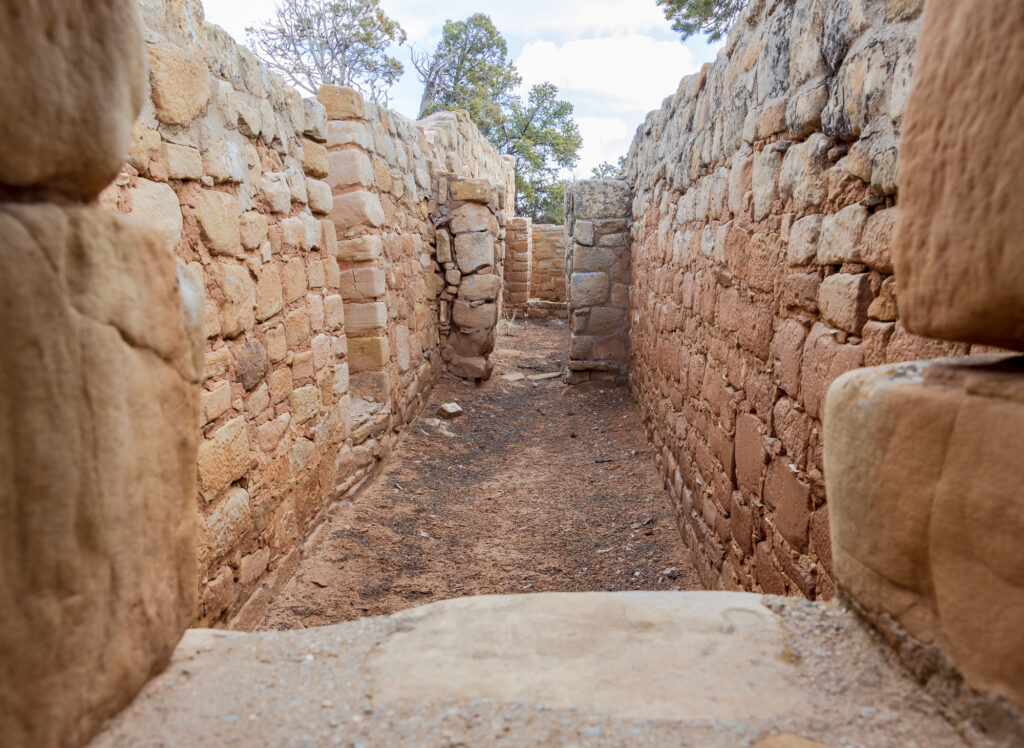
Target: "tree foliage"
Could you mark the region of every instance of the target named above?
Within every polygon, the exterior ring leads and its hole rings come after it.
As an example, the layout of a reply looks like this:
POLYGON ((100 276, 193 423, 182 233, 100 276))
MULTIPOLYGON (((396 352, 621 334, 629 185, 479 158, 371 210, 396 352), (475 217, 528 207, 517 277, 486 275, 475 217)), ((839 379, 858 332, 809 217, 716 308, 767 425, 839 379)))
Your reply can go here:
POLYGON ((592 169, 592 178, 597 179, 613 179, 624 180, 626 175, 627 161, 625 156, 620 156, 615 164, 605 161, 592 169))
POLYGON ((420 118, 437 111, 464 108, 486 136, 501 118, 502 109, 508 106, 511 93, 522 81, 513 63, 508 57, 507 43, 486 14, 478 13, 463 21, 447 21, 443 28, 441 40, 432 54, 413 54, 413 63, 424 86, 419 113, 420 118))
POLYGON ((673 27, 685 39, 699 33, 707 34, 710 41, 717 41, 726 35, 748 0, 657 0, 657 4, 663 7, 666 19, 673 21, 673 27))
POLYGON ((424 86, 420 115, 444 109, 465 109, 487 139, 500 152, 513 157, 516 169, 516 210, 519 215, 528 216, 539 222, 560 223, 564 215, 564 184, 559 175, 559 170, 570 168, 577 162, 582 141, 570 102, 558 99, 558 88, 549 82, 532 86, 525 99, 515 92, 522 79, 508 55, 507 43, 486 14, 476 14, 462 22, 446 21, 441 41, 431 55, 414 56, 414 63, 424 86))
POLYGON ((401 26, 380 9, 380 0, 280 0, 273 17, 258 27, 247 28, 250 45, 261 60, 292 84, 315 95, 320 85, 344 85, 358 89, 378 103, 387 104, 389 90, 403 72, 403 66, 397 59, 386 54, 388 45, 405 43, 406 35, 401 26))

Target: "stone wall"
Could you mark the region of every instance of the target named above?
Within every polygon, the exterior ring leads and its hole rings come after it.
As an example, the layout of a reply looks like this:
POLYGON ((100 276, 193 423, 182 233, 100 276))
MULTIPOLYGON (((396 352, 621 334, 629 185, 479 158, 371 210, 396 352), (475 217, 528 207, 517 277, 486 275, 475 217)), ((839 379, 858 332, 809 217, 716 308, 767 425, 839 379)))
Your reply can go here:
POLYGON ((132 132, 131 152, 115 182, 99 199, 111 211, 132 214, 156 226, 206 294, 206 347, 200 408, 199 487, 199 623, 249 626, 259 618, 267 601, 293 573, 302 541, 334 500, 354 496, 386 455, 399 429, 418 413, 441 366, 438 295, 444 291, 443 269, 434 261, 433 189, 439 169, 498 183, 505 194, 514 182, 511 164, 488 145, 464 113, 441 113, 418 125, 364 100, 353 90, 328 86, 317 99, 302 99, 218 27, 205 23, 199 0, 139 0, 150 68, 148 95, 132 132))
POLYGON ((202 364, 202 289, 175 259, 158 227, 111 214, 93 203, 97 196, 116 176, 129 148, 131 124, 145 101, 145 51, 135 4, 130 0, 32 0, 0 10, 0 59, 6 72, 0 87, 0 331, 5 348, 0 360, 0 578, 0 740, 9 747, 85 745, 106 721, 132 700, 147 679, 163 669, 193 617, 196 603, 195 508, 198 393, 202 364))
POLYGON ((682 80, 677 92, 641 126, 630 150, 628 174, 635 186, 630 375, 686 538, 706 585, 826 597, 834 592, 822 463, 822 407, 827 386, 843 372, 862 366, 978 351, 978 346, 929 340, 909 333, 899 319, 890 248, 898 207, 896 179, 899 139, 909 90, 922 2, 801 1, 749 3, 715 63, 682 80))
POLYGON ((506 254, 504 268, 504 302, 506 307, 518 311, 524 311, 528 308, 531 292, 531 281, 533 270, 533 243, 534 227, 530 218, 514 217, 509 220, 506 241, 506 254))
POLYGON ((628 346, 628 321, 630 266, 631 191, 627 183, 615 180, 588 180, 574 183, 566 191, 566 268, 569 278, 568 312, 570 320, 569 383, 579 383, 592 380, 620 381, 625 378, 628 346))
POLYGON ((532 273, 530 281, 530 297, 542 301, 561 303, 567 303, 566 256, 565 227, 561 225, 539 224, 532 227, 532 273))

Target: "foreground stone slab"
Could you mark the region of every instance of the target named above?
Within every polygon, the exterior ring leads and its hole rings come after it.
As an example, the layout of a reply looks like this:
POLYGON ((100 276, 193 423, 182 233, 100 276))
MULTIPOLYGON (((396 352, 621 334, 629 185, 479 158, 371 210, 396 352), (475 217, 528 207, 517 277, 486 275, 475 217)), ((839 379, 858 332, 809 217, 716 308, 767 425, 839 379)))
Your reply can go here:
POLYGON ((828 482, 833 559, 838 582, 874 620, 884 626, 895 624, 894 634, 905 638, 899 644, 906 652, 937 646, 972 688, 1005 698, 1024 710, 1024 585, 1024 557, 1020 552, 1020 539, 1024 533, 1024 462, 1021 458, 1020 434, 1024 433, 1024 358, 980 357, 928 361, 853 371, 839 378, 828 391, 825 416, 825 466, 828 482))
POLYGON ((797 737, 832 745, 962 745, 953 730, 938 718, 932 705, 899 670, 889 666, 856 617, 836 605, 724 592, 678 593, 629 592, 493 596, 450 600, 385 617, 302 631, 246 634, 190 631, 167 670, 95 741, 94 746, 247 744, 490 745, 663 745, 738 746, 776 737, 766 745, 794 745, 797 737))
POLYGON ((0 358, 0 590, 0 742, 7 746, 80 745, 134 696, 150 676, 162 670, 194 613, 196 590, 195 488, 199 374, 202 367, 202 291, 176 263, 159 231, 96 209, 34 205, 0 205, 0 336, 6 348, 0 358))

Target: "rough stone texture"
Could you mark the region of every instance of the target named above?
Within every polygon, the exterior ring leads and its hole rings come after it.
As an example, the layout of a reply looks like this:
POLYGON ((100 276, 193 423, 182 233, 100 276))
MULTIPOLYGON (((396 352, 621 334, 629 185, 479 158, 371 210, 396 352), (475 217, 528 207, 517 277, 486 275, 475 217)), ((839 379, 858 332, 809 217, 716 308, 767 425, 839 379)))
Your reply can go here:
POLYGON ((504 265, 504 297, 506 305, 518 311, 528 308, 531 292, 534 247, 533 240, 533 227, 531 218, 515 217, 509 220, 506 241, 506 255, 504 265))
MULTIPOLYGON (((825 464, 828 477, 833 560, 837 581, 884 631, 892 621, 919 646, 940 648, 972 688, 1006 697, 1019 710, 1024 709, 1024 643, 1018 633, 1024 625, 1024 592, 1020 583, 1024 570, 1019 541, 1024 525, 1019 487, 1024 479, 1017 437, 1024 425, 1024 363, 1020 358, 987 357, 948 359, 866 369, 844 375, 829 389, 825 417, 825 464)), ((923 679, 934 666, 919 657, 909 661, 923 679)))
POLYGON ((560 225, 551 225, 540 224, 532 226, 532 254, 533 270, 530 282, 530 292, 531 298, 543 301, 565 304, 567 300, 565 229, 560 225))
MULTIPOLYGON (((833 595, 827 533, 808 531, 827 504, 822 457, 822 408, 829 383, 855 367, 967 352, 967 346, 933 341, 910 334, 899 320, 905 301, 902 281, 893 286, 888 255, 898 195, 895 170, 920 18, 918 13, 887 13, 886 2, 796 0, 786 3, 747 3, 716 62, 682 80, 678 89, 640 128, 629 153, 627 175, 634 187, 629 350, 630 384, 643 412, 686 539, 705 585, 820 597, 833 595)), ((597 241, 587 261, 601 262, 597 241)), ((941 159, 952 176, 958 159, 941 159)), ((943 218, 961 219, 950 203, 943 218)), ((953 291, 935 296, 948 303, 953 291)))
MULTIPOLYGON (((295 546, 314 529, 327 506, 358 491, 385 456, 400 430, 418 413, 442 365, 439 327, 443 269, 433 261, 436 230, 428 211, 435 196, 434 178, 440 171, 501 186, 492 192, 508 195, 513 180, 511 165, 491 148, 464 115, 439 114, 418 125, 367 101, 351 89, 326 87, 317 99, 302 99, 218 27, 205 23, 199 0, 148 0, 139 4, 152 66, 148 99, 127 141, 128 125, 117 158, 129 157, 116 181, 101 196, 103 206, 158 224, 193 279, 207 290, 205 313, 206 342, 199 458, 198 620, 204 625, 225 625, 244 608, 250 616, 292 573, 295 546), (246 521, 238 521, 239 491, 245 491, 246 521), (352 313, 352 328, 346 329, 346 305, 352 313)), ((73 3, 55 26, 77 23, 83 33, 102 19, 116 35, 123 24, 112 9, 78 21, 73 3)), ((112 110, 123 106, 126 82, 114 77, 96 103, 112 110)), ((130 47, 97 43, 107 37, 96 30, 97 54, 116 62, 130 47)), ((92 125, 75 138, 89 147, 106 143, 106 132, 89 141, 92 125)), ((497 232, 497 214, 483 205, 497 232)), ((129 124, 140 106, 138 101, 124 119, 129 124)), ((474 302, 487 289, 473 285, 474 302)))
POLYGON ((0 485, 0 671, 0 732, 8 746, 58 746, 84 743, 165 665, 195 610, 195 474, 199 380, 202 350, 202 291, 176 263, 159 231, 111 216, 102 209, 0 204, 0 333, 8 347, 0 362, 3 391, 2 481, 0 485))
POLYGON ((1014 0, 971 0, 955 3, 929 2, 924 18, 919 59, 906 116, 906 131, 900 155, 901 209, 893 254, 900 285, 900 310, 907 329, 918 334, 1024 350, 1024 212, 1014 208, 1024 187, 1024 69, 1005 63, 1024 46, 1024 5, 1014 0))
POLYGON ((566 192, 566 217, 564 245, 566 254, 565 271, 568 276, 568 312, 570 323, 569 382, 579 383, 596 379, 615 381, 625 378, 628 346, 628 288, 630 281, 630 262, 631 190, 627 183, 616 180, 588 180, 573 183, 566 192))
POLYGON ((58 193, 74 199, 91 200, 113 180, 128 151, 132 124, 142 107, 145 95, 146 66, 136 4, 125 0, 30 0, 6 4, 0 12, 0 67, 5 71, 0 94, 0 197, 18 190, 32 190, 38 195, 58 193))
POLYGON ((246 634, 193 630, 177 651, 173 666, 98 738, 97 748, 166 742, 168 714, 175 714, 175 737, 188 745, 287 743, 300 734, 315 746, 338 741, 369 745, 513 745, 662 746, 687 744, 705 747, 850 745, 895 748, 909 745, 958 746, 965 744, 902 670, 888 663, 854 615, 836 606, 728 593, 653 593, 637 592, 492 596, 451 600, 385 617, 299 631, 246 634), (271 682, 274 689, 239 688, 237 684, 271 682), (550 677, 556 662, 572 664, 550 677))

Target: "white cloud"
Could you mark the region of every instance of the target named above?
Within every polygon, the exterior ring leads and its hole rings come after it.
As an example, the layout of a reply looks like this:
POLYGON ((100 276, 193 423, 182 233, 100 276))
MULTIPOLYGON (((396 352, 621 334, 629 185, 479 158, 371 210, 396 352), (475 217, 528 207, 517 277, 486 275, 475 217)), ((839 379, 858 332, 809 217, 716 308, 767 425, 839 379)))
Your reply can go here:
POLYGON ((593 106, 600 106, 607 112, 645 112, 658 107, 663 99, 675 91, 681 78, 699 69, 687 47, 673 41, 659 41, 646 35, 633 35, 573 40, 560 45, 546 40, 533 41, 525 45, 517 64, 526 85, 547 81, 555 83, 563 95, 576 100, 583 99, 593 106))
POLYGON ((605 161, 615 163, 619 156, 627 154, 635 129, 626 119, 615 117, 581 116, 576 118, 584 144, 580 154, 580 161, 574 169, 575 174, 581 178, 588 178, 592 168, 605 161))

